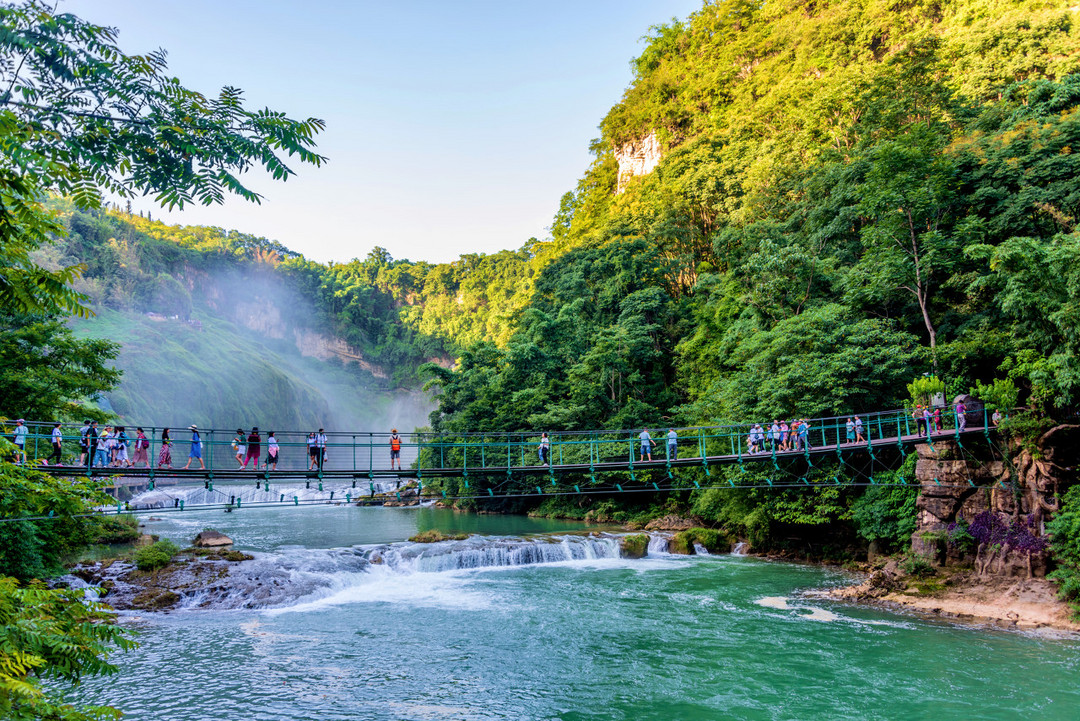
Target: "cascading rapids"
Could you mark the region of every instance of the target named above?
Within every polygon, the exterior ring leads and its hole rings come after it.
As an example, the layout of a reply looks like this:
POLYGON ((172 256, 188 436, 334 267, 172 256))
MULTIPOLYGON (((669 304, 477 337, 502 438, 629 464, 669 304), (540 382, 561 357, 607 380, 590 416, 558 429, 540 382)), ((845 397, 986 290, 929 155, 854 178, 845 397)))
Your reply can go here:
POLYGON ((620 558, 620 536, 603 534, 595 536, 494 537, 472 536, 467 539, 426 544, 408 542, 337 549, 284 549, 275 553, 257 554, 254 560, 223 566, 228 571, 208 586, 193 583, 182 591, 179 608, 239 609, 244 608, 283 608, 312 603, 353 590, 368 588, 367 594, 377 596, 379 585, 390 581, 398 585, 424 585, 419 579, 428 579, 458 571, 520 567, 543 564, 620 558))
MULTIPOLYGON (((271 484, 270 492, 250 485, 232 484, 220 484, 210 490, 201 486, 160 486, 156 489, 142 492, 132 498, 129 504, 133 509, 142 510, 174 507, 179 499, 188 507, 228 503, 231 498, 239 499, 242 504, 273 503, 281 502, 283 496, 285 502, 293 502, 294 498, 300 502, 331 501, 345 502, 347 497, 358 499, 370 495, 371 491, 367 482, 353 489, 352 483, 333 483, 323 481, 323 490, 319 490, 316 483, 310 488, 294 483, 271 484)), ((395 490, 396 482, 382 480, 373 483, 376 494, 389 493, 395 490)))

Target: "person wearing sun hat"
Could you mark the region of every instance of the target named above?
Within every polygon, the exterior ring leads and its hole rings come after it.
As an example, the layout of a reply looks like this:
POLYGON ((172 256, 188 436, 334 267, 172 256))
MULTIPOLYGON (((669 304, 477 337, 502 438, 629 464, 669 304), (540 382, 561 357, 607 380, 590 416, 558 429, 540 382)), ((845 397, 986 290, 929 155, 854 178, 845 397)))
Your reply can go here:
POLYGON ((25 463, 26 459, 25 446, 28 433, 24 419, 17 419, 14 432, 13 441, 16 447, 16 463, 25 463))
POLYGON ((192 460, 198 460, 202 469, 206 469, 202 457, 202 447, 200 435, 196 425, 192 424, 188 429, 192 434, 190 451, 188 460, 183 469, 188 469, 192 460))

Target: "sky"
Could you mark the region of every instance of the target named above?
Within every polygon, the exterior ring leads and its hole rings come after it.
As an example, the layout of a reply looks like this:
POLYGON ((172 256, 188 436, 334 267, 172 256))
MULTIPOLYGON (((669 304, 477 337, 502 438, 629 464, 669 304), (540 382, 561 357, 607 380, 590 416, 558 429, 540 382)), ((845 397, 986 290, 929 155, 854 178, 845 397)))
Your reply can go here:
POLYGON ((163 48, 169 52, 169 72, 190 88, 213 96, 225 84, 244 89, 248 107, 269 107, 297 118, 316 117, 327 121, 316 150, 330 159, 324 167, 292 165, 298 174, 283 184, 252 173, 244 179, 266 198, 260 206, 234 198, 220 206, 196 206, 168 214, 149 198, 136 198, 132 206, 169 223, 220 226, 274 239, 318 262, 347 261, 381 245, 394 257, 445 263, 464 253, 519 249, 530 237, 545 238, 562 194, 573 189, 590 162, 589 141, 599 136, 598 123, 633 79, 629 61, 644 48, 641 39, 653 25, 683 18, 701 6, 701 0, 396 0, 370 1, 298 0, 62 0, 59 10, 119 29, 119 46, 130 54, 163 48))

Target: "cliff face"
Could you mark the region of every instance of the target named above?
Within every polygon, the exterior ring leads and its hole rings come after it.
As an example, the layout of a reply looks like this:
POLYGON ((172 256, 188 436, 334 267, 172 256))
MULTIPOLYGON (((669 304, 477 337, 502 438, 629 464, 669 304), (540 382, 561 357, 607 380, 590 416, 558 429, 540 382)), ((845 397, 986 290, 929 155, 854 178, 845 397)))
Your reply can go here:
POLYGON ((618 163, 618 178, 617 193, 622 193, 627 185, 633 178, 651 173, 658 165, 662 157, 660 144, 654 131, 641 139, 623 144, 615 149, 615 156, 618 163))
POLYGON ((1044 536, 1047 518, 1057 509, 1057 499, 1078 481, 1077 469, 1080 464, 1080 426, 1062 425, 1051 429, 1038 440, 1035 454, 1013 445, 1007 448, 1007 459, 994 447, 985 442, 970 442, 964 447, 952 440, 917 446, 916 477, 921 484, 917 507, 917 526, 912 538, 912 551, 940 563, 972 561, 978 574, 1011 577, 1042 577, 1049 570, 1049 552, 1011 548, 1009 543, 981 544, 975 549, 973 558, 949 546, 944 539, 949 527, 961 518, 970 523, 977 515, 989 511, 1006 523, 1026 527, 1036 536, 1044 536))
POLYGON ((379 378, 385 379, 389 377, 382 368, 369 362, 360 351, 339 338, 306 328, 291 326, 282 315, 281 309, 271 300, 259 298, 254 301, 237 303, 234 307, 236 321, 263 336, 276 339, 292 338, 296 348, 302 356, 325 361, 333 358, 357 363, 364 370, 379 378))

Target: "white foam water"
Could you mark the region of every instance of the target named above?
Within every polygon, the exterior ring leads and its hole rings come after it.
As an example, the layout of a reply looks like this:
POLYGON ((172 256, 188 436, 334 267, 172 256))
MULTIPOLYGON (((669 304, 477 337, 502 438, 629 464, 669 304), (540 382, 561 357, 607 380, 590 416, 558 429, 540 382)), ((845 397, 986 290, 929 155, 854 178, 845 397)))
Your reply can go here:
MULTIPOLYGON (((317 482, 311 482, 310 488, 294 482, 271 485, 270 491, 252 485, 228 484, 219 484, 211 490, 201 486, 172 486, 162 485, 155 489, 142 492, 132 498, 128 505, 137 510, 172 508, 176 506, 178 501, 183 501, 186 507, 229 504, 231 500, 238 500, 242 504, 293 502, 335 501, 345 502, 371 496, 371 488, 367 481, 353 488, 351 482, 323 482, 321 491, 317 482)), ((395 491, 396 483, 392 479, 373 482, 376 495, 395 491)))

